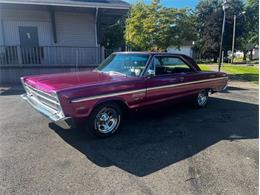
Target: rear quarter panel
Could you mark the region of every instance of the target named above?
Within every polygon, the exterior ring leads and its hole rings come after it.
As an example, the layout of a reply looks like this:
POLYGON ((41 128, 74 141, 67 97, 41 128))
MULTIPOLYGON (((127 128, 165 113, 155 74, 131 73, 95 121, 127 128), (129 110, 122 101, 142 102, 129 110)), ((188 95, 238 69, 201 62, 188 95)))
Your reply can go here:
POLYGON ((179 74, 181 75, 166 75, 155 79, 150 81, 147 89, 147 96, 145 104, 147 105, 157 103, 164 102, 170 100, 172 100, 183 97, 197 94, 201 89, 209 89, 214 92, 215 91, 220 91, 226 86, 227 82, 227 78, 225 73, 212 72, 208 72, 196 71, 198 72, 179 74), (185 79, 182 81, 178 81, 181 76, 185 79), (166 85, 168 84, 164 80, 169 81, 170 85, 166 85))
POLYGON ((201 83, 199 88, 203 88, 202 89, 206 88, 210 89, 214 92, 221 91, 226 87, 228 82, 228 78, 227 74, 222 72, 208 71, 199 71, 197 77, 202 80, 208 80, 205 82, 201 83))

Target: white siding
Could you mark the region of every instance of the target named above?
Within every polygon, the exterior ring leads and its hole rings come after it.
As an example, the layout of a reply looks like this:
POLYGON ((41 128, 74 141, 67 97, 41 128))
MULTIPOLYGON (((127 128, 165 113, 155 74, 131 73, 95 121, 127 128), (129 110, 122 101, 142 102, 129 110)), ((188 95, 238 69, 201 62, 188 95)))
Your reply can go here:
POLYGON ((189 56, 192 57, 192 51, 191 46, 181 46, 180 49, 174 48, 176 47, 171 47, 167 48, 167 52, 173 53, 184 54, 189 56))
POLYGON ((82 13, 62 12, 57 12, 55 13, 56 21, 57 41, 57 45, 68 46, 81 46, 94 47, 96 46, 95 33, 95 15, 93 14, 82 13))
POLYGON ((18 26, 33 26, 38 28, 38 32, 39 42, 40 46, 52 46, 56 45, 61 46, 88 47, 96 47, 95 30, 95 14, 84 13, 64 12, 55 12, 56 24, 57 40, 57 44, 54 44, 52 30, 51 20, 49 11, 45 10, 29 10, 2 9, 1 12, 3 23, 4 32, 5 36, 0 33, 0 45, 1 43, 1 38, 5 37, 5 45, 20 45, 19 30, 18 26))
POLYGON ((5 45, 20 45, 19 30, 19 26, 28 26, 37 27, 38 31, 39 44, 42 46, 51 45, 53 41, 52 40, 52 32, 50 18, 49 13, 48 11, 44 11, 36 10, 38 11, 30 10, 19 10, 7 9, 3 9, 2 12, 2 16, 3 24, 5 39, 5 45))
POLYGON ((19 26, 26 26, 37 27, 38 31, 39 45, 42 46, 46 46, 51 45, 52 41, 51 34, 51 28, 50 23, 46 22, 41 22, 21 21, 4 21, 5 42, 6 45, 20 45, 19 32, 19 26))
POLYGON ((257 48, 258 49, 253 49, 253 59, 259 59, 259 49, 257 48))
POLYGON ((21 21, 19 20, 28 21, 41 21, 50 22, 50 18, 49 13, 48 11, 43 10, 21 9, 2 9, 2 19, 4 20, 21 21))

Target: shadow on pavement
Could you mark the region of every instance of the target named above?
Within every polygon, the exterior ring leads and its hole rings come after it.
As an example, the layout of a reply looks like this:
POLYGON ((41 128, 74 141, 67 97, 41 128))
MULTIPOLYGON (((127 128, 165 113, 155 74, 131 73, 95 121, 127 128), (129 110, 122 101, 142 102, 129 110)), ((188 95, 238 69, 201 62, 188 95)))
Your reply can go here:
POLYGON ((230 74, 229 77, 230 79, 235 81, 236 80, 241 81, 245 81, 258 82, 259 80, 259 75, 257 74, 246 73, 242 74, 230 74))
POLYGON ((22 85, 0 85, 0 96, 18 95, 22 94, 23 92, 24 94, 24 90, 22 86, 22 85))
POLYGON ((223 92, 221 93, 225 92, 229 92, 231 89, 231 91, 234 90, 249 90, 245 88, 236 87, 232 86, 228 86, 228 90, 221 91, 223 92))
POLYGON ((232 86, 228 86, 227 90, 225 90, 218 93, 231 93, 233 91, 246 91, 250 89, 237 87, 232 86))
POLYGON ((258 138, 258 105, 234 101, 215 98, 211 98, 207 108, 196 110, 185 104, 173 105, 153 111, 139 112, 129 117, 121 127, 121 131, 117 135, 104 139, 100 139, 89 136, 79 129, 65 130, 51 123, 50 127, 56 131, 62 139, 82 153, 91 161, 97 165, 102 167, 115 166, 139 177, 145 176, 157 171, 184 159, 188 158, 213 145, 222 140, 228 140, 253 139, 258 138))

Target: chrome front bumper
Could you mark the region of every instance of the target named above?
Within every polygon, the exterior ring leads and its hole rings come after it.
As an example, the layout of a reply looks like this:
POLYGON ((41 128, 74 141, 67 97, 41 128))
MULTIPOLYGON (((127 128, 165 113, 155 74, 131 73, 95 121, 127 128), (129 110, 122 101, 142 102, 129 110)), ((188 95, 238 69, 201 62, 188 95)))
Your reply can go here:
POLYGON ((50 120, 63 128, 69 128, 74 127, 74 123, 72 118, 70 117, 66 117, 62 114, 64 113, 59 113, 56 111, 50 108, 45 106, 44 104, 39 101, 34 97, 25 93, 20 96, 29 103, 32 107, 50 120))

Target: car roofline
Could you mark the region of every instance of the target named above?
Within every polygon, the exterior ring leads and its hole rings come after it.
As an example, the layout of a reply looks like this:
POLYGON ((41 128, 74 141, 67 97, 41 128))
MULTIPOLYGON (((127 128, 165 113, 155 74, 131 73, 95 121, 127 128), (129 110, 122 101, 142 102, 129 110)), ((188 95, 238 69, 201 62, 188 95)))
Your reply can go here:
POLYGON ((137 54, 152 55, 169 55, 182 56, 186 56, 188 55, 178 53, 162 52, 158 52, 142 51, 121 51, 119 52, 114 52, 111 54, 137 54))
POLYGON ((161 52, 144 51, 124 51, 122 52, 114 52, 111 54, 134 54, 147 55, 152 56, 156 55, 167 56, 174 56, 179 57, 183 59, 184 59, 184 61, 192 66, 196 71, 200 71, 200 69, 198 65, 192 58, 192 57, 189 56, 184 54, 177 53, 161 52))

